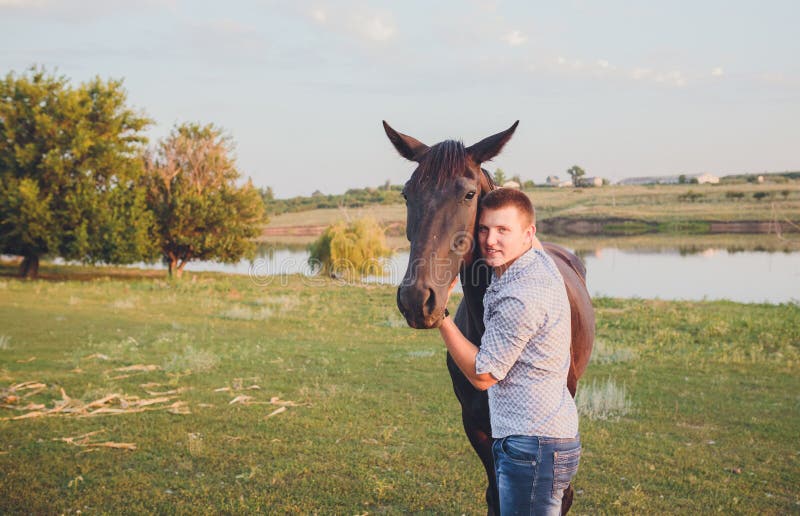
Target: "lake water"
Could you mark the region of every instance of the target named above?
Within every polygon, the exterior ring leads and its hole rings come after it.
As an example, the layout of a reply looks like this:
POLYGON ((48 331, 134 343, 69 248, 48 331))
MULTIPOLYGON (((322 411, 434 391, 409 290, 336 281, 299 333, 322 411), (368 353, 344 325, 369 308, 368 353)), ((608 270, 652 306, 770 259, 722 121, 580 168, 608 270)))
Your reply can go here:
MULTIPOLYGON (((776 303, 800 301, 800 252, 729 251, 711 248, 692 254, 685 254, 677 250, 647 251, 623 250, 615 248, 600 248, 582 255, 587 267, 587 282, 591 295, 633 298, 657 298, 667 300, 707 300, 726 299, 741 302, 761 302, 776 303)), ((218 271, 249 275, 257 284, 268 285, 281 280, 282 275, 296 274, 311 275, 307 251, 268 247, 262 249, 258 258, 252 262, 244 261, 234 265, 228 265, 209 262, 190 262, 185 268, 189 271, 218 271)), ((408 252, 399 252, 386 262, 386 276, 366 280, 396 285, 401 281, 408 263, 408 252)))

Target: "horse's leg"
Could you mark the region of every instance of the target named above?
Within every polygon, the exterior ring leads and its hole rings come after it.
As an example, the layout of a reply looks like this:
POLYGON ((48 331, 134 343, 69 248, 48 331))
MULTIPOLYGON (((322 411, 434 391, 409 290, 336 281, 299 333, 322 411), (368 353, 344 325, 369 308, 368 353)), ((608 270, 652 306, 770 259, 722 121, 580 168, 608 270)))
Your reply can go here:
POLYGON ((500 514, 499 509, 499 501, 492 450, 492 442, 487 393, 479 391, 473 387, 459 369, 448 352, 447 359, 447 364, 453 385, 454 391, 462 409, 462 423, 466 434, 473 448, 483 464, 487 478, 488 484, 485 495, 487 506, 487 514, 491 516, 500 514))
POLYGON ((573 502, 574 495, 574 491, 572 486, 570 482, 565 490, 562 499, 561 512, 562 516, 567 514, 569 511, 573 502))
POLYGON ((462 420, 465 432, 471 444, 475 450, 483 464, 487 476, 488 484, 485 495, 487 506, 487 516, 499 515, 499 501, 493 457, 492 450, 492 439, 489 432, 476 426, 472 416, 467 410, 462 409, 462 420))

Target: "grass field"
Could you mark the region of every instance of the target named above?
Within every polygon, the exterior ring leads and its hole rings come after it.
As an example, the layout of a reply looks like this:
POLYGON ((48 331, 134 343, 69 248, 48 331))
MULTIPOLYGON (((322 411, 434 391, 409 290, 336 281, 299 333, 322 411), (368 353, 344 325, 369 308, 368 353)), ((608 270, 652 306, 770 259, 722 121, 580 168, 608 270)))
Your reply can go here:
MULTIPOLYGON (((44 266, 40 282, 0 277, 0 417, 0 513, 234 513, 251 512, 347 514, 417 512, 483 514, 483 468, 462 433, 458 408, 444 364, 445 353, 436 333, 408 330, 396 310, 391 286, 345 285, 322 279, 278 278, 258 285, 245 277, 192 273, 180 283, 169 282, 157 274, 44 266), (11 419, 38 411, 42 416, 11 419)), ((597 298, 598 345, 579 392, 584 453, 576 481, 574 514, 751 513, 783 514, 800 512, 800 397, 800 305, 747 305, 724 302, 672 302, 597 298)))
MULTIPOLYGON (((683 224, 707 221, 757 221, 788 220, 800 225, 800 180, 784 183, 717 185, 661 185, 639 186, 606 186, 598 188, 540 188, 527 192, 537 210, 537 219, 542 220, 558 217, 583 220, 620 218, 665 224, 664 230, 673 229, 679 232, 683 224)), ((376 205, 362 208, 340 209, 322 209, 277 215, 270 221, 269 228, 286 228, 302 226, 325 226, 350 217, 369 216, 384 224, 405 222, 405 205, 376 205)))

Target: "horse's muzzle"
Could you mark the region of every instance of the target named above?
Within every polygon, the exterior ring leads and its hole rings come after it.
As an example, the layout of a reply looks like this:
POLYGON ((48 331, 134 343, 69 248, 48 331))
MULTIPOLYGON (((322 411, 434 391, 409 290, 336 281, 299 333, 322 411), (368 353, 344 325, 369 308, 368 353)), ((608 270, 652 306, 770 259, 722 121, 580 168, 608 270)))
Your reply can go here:
POLYGON ((410 285, 398 287, 397 300, 397 304, 398 308, 405 318, 410 327, 417 329, 429 329, 438 326, 442 319, 445 307, 437 307, 438 296, 433 288, 423 285, 410 285))

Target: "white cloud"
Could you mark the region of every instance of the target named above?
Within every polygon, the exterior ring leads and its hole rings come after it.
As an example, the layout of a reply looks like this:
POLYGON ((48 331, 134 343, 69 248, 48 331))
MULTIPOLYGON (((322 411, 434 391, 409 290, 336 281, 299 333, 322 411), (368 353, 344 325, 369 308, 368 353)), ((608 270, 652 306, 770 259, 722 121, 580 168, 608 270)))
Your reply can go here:
POLYGON ((385 42, 393 38, 398 34, 391 12, 384 10, 378 10, 352 5, 352 2, 341 2, 334 8, 328 5, 311 4, 297 11, 317 26, 327 31, 360 39, 369 42, 385 42))
POLYGON ((0 8, 6 7, 19 8, 41 7, 47 3, 43 0, 0 0, 0 8))
POLYGON ((521 31, 517 30, 512 30, 503 37, 504 41, 511 46, 518 46, 523 44, 529 39, 521 31))
POLYGON ((631 73, 631 77, 635 80, 639 80, 646 79, 652 76, 652 70, 648 68, 635 68, 631 73))
POLYGON ((722 67, 716 67, 712 69, 711 74, 711 75, 715 77, 719 77, 724 75, 724 71, 722 67))
POLYGON ((255 27, 241 23, 232 19, 220 19, 210 22, 207 26, 218 33, 233 34, 235 35, 240 34, 249 34, 255 32, 255 27))
POLYGON ((312 19, 317 22, 323 24, 327 21, 328 17, 327 13, 324 9, 320 8, 313 8, 309 13, 312 19))
POLYGON ((395 27, 388 21, 384 20, 382 16, 376 14, 367 16, 361 15, 355 16, 355 28, 359 34, 368 39, 375 41, 385 41, 390 39, 395 35, 396 31, 395 27))
POLYGON ((609 68, 609 63, 608 61, 603 59, 600 59, 596 61, 596 63, 600 68, 604 68, 605 69, 609 68))

